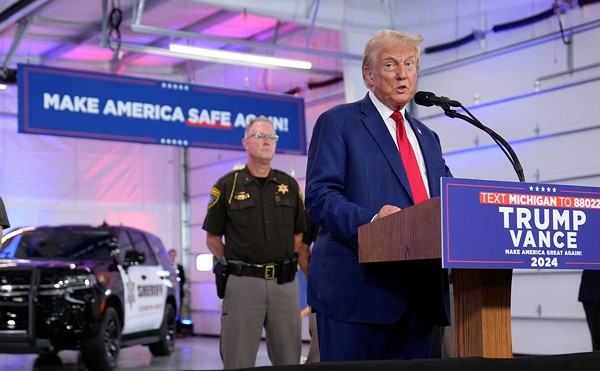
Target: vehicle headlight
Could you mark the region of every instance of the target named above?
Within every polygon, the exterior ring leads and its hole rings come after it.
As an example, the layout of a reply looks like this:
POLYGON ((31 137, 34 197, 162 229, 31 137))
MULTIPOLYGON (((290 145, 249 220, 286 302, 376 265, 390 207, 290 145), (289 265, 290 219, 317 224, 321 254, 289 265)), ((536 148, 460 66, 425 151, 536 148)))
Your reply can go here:
POLYGON ((96 283, 96 279, 93 275, 89 274, 79 274, 75 275, 71 275, 65 276, 57 280, 53 285, 55 289, 83 289, 93 287, 96 283))
POLYGON ((95 276, 85 272, 82 273, 70 274, 63 276, 59 276, 54 279, 54 282, 39 285, 39 295, 60 295, 77 290, 84 290, 93 287, 97 282, 95 276))

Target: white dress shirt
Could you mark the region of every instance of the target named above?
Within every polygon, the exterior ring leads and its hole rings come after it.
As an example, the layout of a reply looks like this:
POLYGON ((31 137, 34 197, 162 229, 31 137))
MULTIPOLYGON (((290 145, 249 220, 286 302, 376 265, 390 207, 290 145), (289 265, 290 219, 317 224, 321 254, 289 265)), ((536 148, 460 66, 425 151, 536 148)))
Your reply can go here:
MULTIPOLYGON (((413 149, 418 164, 425 188, 429 198, 430 196, 429 187, 425 165, 422 151, 421 151, 417 137, 411 126, 406 118, 405 109, 404 107, 400 112, 404 119, 406 134, 413 149)), ((376 97, 372 91, 369 91, 369 96, 383 120, 397 148, 398 148, 398 144, 396 134, 396 122, 390 117, 394 111, 386 106, 376 97)))

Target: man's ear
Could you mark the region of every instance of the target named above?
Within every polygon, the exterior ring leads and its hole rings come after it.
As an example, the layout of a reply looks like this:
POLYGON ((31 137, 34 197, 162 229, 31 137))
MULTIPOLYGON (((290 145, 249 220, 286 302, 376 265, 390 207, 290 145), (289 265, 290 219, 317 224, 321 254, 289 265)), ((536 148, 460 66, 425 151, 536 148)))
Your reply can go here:
POLYGON ((242 139, 242 144, 245 150, 247 150, 247 145, 248 147, 247 140, 246 138, 245 138, 242 139))
POLYGON ((369 67, 364 66, 362 70, 363 75, 363 79, 367 84, 368 86, 372 86, 373 84, 373 79, 372 72, 369 67))

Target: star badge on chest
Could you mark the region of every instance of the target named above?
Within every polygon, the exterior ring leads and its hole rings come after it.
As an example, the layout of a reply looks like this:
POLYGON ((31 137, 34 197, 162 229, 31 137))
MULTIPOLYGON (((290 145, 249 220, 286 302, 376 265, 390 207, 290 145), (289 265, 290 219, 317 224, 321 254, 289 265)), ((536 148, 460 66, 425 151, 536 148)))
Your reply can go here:
POLYGON ((285 184, 280 184, 278 187, 278 192, 282 194, 289 192, 288 186, 285 184))

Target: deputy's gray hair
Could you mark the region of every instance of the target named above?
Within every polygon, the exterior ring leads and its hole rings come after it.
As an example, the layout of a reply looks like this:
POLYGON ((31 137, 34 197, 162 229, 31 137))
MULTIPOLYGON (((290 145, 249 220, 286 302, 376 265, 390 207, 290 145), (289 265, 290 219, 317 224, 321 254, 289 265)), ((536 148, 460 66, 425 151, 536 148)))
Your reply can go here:
POLYGON ((251 128, 255 123, 260 122, 264 122, 269 123, 274 129, 274 125, 272 121, 272 120, 265 116, 258 116, 260 117, 253 118, 248 124, 245 129, 245 131, 244 138, 248 137, 251 128))

